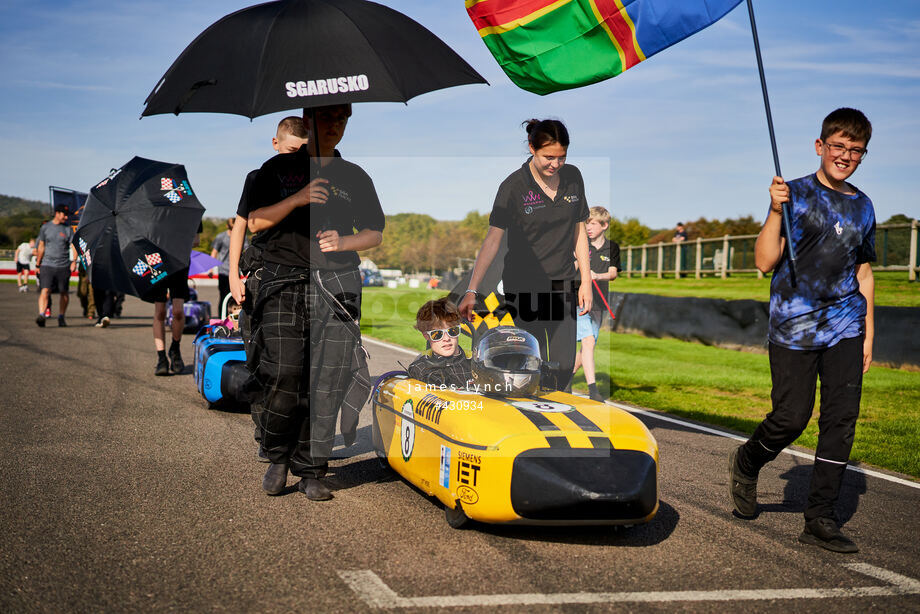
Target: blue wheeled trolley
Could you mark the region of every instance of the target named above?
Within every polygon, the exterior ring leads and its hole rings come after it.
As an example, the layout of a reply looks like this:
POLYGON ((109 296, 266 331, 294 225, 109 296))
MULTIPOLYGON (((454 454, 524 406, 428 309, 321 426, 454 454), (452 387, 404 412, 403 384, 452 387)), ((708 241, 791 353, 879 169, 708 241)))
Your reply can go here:
POLYGON ((249 375, 245 365, 246 359, 243 342, 240 337, 215 336, 215 331, 218 327, 209 325, 202 328, 196 337, 194 343, 194 375, 197 389, 211 406, 220 403, 238 404, 246 402, 241 398, 242 387, 249 375))

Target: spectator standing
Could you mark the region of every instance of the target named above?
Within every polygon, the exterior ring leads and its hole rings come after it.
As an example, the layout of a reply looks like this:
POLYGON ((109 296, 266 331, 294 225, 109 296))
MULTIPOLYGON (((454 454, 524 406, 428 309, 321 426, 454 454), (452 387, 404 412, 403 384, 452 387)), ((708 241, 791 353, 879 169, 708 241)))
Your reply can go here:
POLYGON ((592 284, 594 294, 591 309, 587 314, 577 316, 577 337, 581 344, 580 351, 576 352, 575 364, 573 374, 583 365, 590 398, 596 401, 604 401, 605 397, 597 390, 595 354, 596 344, 599 337, 600 329, 606 310, 609 282, 617 278, 620 267, 620 249, 618 244, 605 238, 610 219, 610 215, 606 208, 598 206, 590 208, 589 218, 586 224, 586 230, 589 241, 589 256, 592 284), (598 287, 593 287, 596 280, 598 287))
POLYGON ((227 229, 219 234, 214 240, 212 244, 211 257, 221 260, 218 269, 218 287, 219 291, 218 312, 223 307, 224 299, 230 293, 229 274, 229 270, 231 235, 235 222, 235 218, 230 218, 226 220, 227 229))
POLYGON ((27 242, 21 243, 17 248, 14 257, 16 263, 17 279, 17 283, 19 292, 28 292, 28 283, 32 257, 35 246, 35 239, 31 239, 27 242))
MULTIPOLYGON (((157 354, 156 376, 165 376, 171 374, 180 374, 185 367, 181 355, 180 346, 185 323, 184 303, 190 299, 189 284, 189 269, 187 267, 172 274, 154 286, 153 290, 144 296, 143 301, 154 303, 154 316, 152 325, 155 347, 157 354), (167 308, 166 303, 168 299, 172 304, 171 343, 167 354, 165 338, 167 308)), ((193 245, 189 246, 189 250, 198 245, 199 239, 196 233, 193 245)), ((198 235, 203 231, 200 223, 197 230, 198 235)))
POLYGON ((672 239, 672 243, 681 243, 687 240, 688 235, 682 222, 678 222, 672 239))
POLYGON ((50 296, 53 287, 60 295, 60 309, 58 317, 58 327, 67 327, 65 316, 69 300, 69 288, 70 276, 76 267, 76 252, 71 243, 75 232, 67 223, 69 212, 68 206, 59 204, 54 207, 54 215, 51 221, 45 223, 39 231, 36 261, 40 279, 40 292, 38 300, 39 313, 35 323, 40 327, 44 327, 46 319, 50 316, 50 296))
POLYGON ((82 307, 83 318, 92 319, 96 317, 96 310, 94 294, 89 279, 88 270, 83 261, 78 259, 78 282, 77 295, 82 307))

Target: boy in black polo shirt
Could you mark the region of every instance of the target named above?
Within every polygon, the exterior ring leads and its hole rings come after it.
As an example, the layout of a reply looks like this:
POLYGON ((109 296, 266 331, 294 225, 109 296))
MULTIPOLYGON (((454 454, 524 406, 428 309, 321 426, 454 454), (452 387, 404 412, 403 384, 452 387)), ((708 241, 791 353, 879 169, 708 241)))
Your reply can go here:
POLYGON ((604 396, 597 390, 594 353, 605 311, 609 282, 616 279, 620 266, 620 249, 618 244, 605 238, 611 215, 604 207, 596 206, 590 208, 589 218, 585 225, 589 242, 589 255, 592 281, 596 281, 600 291, 595 286, 591 310, 586 314, 577 316, 577 337, 581 344, 581 350, 577 352, 573 374, 583 365, 586 379, 589 390, 589 397, 596 401, 604 401, 604 396))
MULTIPOLYGON (((331 455, 337 416, 353 401, 350 386, 361 371, 360 327, 361 281, 357 251, 380 245, 385 219, 371 178, 360 167, 334 155, 351 113, 351 105, 336 105, 303 111, 315 113, 316 129, 311 131, 320 155, 318 160, 311 157, 312 146, 303 146, 293 154, 279 154, 264 164, 253 182, 250 199, 249 230, 260 233, 259 241, 263 249, 260 283, 250 319, 253 320, 247 364, 259 386, 258 405, 263 449, 271 463, 262 480, 263 490, 271 496, 284 492, 288 471, 302 478, 297 488, 311 500, 331 500, 331 491, 322 481, 331 455)), ((355 435, 351 428, 345 429, 346 416, 343 414, 343 435, 347 441, 355 435)), ((348 426, 356 428, 357 420, 353 412, 348 415, 348 426)))

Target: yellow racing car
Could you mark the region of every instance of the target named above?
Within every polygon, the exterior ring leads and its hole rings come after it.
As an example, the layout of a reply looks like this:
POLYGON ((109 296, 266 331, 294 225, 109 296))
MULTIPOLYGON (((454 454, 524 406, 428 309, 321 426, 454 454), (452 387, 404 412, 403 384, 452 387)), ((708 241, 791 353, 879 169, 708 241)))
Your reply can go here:
POLYGON ((626 411, 574 395, 540 388, 539 350, 533 337, 519 328, 500 327, 488 332, 474 348, 472 363, 473 384, 467 390, 430 386, 399 371, 383 374, 372 393, 374 446, 378 456, 410 483, 444 503, 448 523, 457 529, 468 522, 561 525, 590 524, 629 525, 648 522, 658 510, 658 446, 653 436, 641 421, 626 411))

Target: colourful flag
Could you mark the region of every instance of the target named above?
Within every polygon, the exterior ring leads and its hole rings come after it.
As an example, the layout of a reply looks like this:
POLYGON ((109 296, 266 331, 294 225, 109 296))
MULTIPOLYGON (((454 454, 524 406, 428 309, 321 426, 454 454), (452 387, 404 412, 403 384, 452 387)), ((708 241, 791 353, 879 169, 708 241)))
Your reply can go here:
POLYGON ((742 0, 465 0, 468 13, 486 45, 510 79, 521 88, 541 95, 595 83, 615 76, 662 50, 714 23, 735 7, 742 0))

